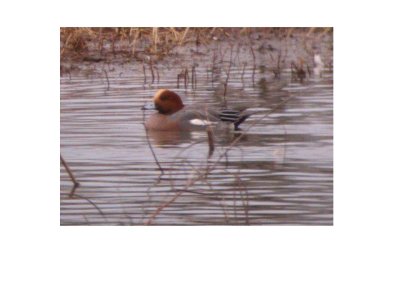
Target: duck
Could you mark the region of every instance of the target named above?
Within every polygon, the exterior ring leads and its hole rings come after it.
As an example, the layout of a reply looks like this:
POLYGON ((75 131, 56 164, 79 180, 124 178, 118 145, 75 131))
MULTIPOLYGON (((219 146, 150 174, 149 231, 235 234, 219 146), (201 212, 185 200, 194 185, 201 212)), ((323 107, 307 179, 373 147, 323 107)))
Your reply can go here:
POLYGON ((149 103, 143 106, 141 110, 156 110, 156 112, 148 117, 145 121, 144 125, 147 130, 156 131, 182 131, 203 130, 209 126, 217 125, 221 123, 229 124, 233 124, 234 130, 240 130, 239 126, 251 115, 244 110, 225 109, 219 110, 213 109, 206 105, 202 104, 188 105, 184 105, 180 95, 173 91, 168 89, 160 89, 154 94, 153 103, 149 103))

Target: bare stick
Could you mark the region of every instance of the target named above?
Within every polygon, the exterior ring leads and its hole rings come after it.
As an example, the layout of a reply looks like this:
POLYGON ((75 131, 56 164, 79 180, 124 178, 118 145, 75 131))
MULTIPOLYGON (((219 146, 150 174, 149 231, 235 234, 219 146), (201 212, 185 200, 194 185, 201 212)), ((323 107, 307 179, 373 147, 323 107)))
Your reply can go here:
POLYGON ((116 54, 115 49, 115 44, 117 36, 117 34, 118 33, 114 32, 112 34, 112 52, 115 58, 116 54))
POLYGON ((105 74, 107 82, 107 92, 109 89, 110 85, 107 71, 104 69, 103 70, 103 71, 105 74))
POLYGON ((68 174, 70 178, 74 184, 75 188, 79 186, 80 185, 78 181, 75 178, 72 172, 68 166, 68 165, 64 159, 63 158, 61 154, 60 157, 62 163, 68 174))
POLYGON ((245 61, 243 64, 242 74, 241 75, 241 80, 244 87, 245 84, 244 79, 245 69, 247 64, 245 61))
POLYGON ((211 82, 213 88, 214 84, 213 86, 214 83, 214 75, 215 65, 217 57, 217 49, 214 48, 213 53, 212 65, 211 70, 211 82))
POLYGON ((208 138, 209 152, 208 156, 209 158, 211 157, 213 153, 215 148, 214 144, 214 140, 213 133, 211 127, 212 126, 208 126, 206 130, 208 138))
MULTIPOLYGON (((192 68, 192 89, 195 89, 197 84, 196 71, 196 65, 193 65, 192 68)), ((207 75, 208 77, 208 72, 207 75)))
POLYGON ((255 84, 255 77, 256 63, 256 59, 254 51, 251 45, 250 44, 250 49, 252 54, 253 60, 253 66, 252 81, 254 87, 255 84))
POLYGON ((172 198, 168 201, 166 202, 162 205, 157 208, 157 209, 149 218, 145 223, 145 225, 151 225, 156 216, 165 208, 167 207, 177 199, 180 195, 186 191, 186 189, 184 190, 179 192, 172 198))
MULTIPOLYGON (((154 150, 149 139, 148 131, 145 127, 146 139, 147 143, 150 149, 154 159, 162 175, 164 174, 164 171, 159 162, 156 155, 154 150)), ((143 110, 143 126, 145 122, 145 113, 143 110)))
POLYGON ((107 220, 106 216, 105 215, 102 211, 93 201, 86 197, 81 196, 77 194, 78 195, 74 195, 70 197, 73 198, 80 198, 87 201, 88 202, 93 206, 94 206, 97 211, 107 220))
POLYGON ((226 79, 224 85, 224 96, 223 94, 224 100, 224 104, 226 107, 226 96, 228 83, 230 76, 231 69, 233 62, 232 64, 233 47, 232 45, 231 47, 230 58, 228 70, 226 73, 227 74, 226 79))
POLYGON ((144 63, 143 62, 143 66, 144 80, 144 85, 145 85, 147 80, 146 71, 144 63))
POLYGON ((152 85, 154 83, 155 77, 154 73, 153 68, 152 60, 150 59, 149 65, 152 77, 152 85))
POLYGON ((153 37, 153 41, 154 51, 157 52, 158 36, 158 29, 157 27, 153 27, 153 31, 152 33, 153 37))
POLYGON ((182 45, 188 32, 190 28, 191 27, 187 27, 184 32, 180 40, 180 45, 182 45))
POLYGON ((157 83, 159 83, 160 79, 160 78, 158 69, 155 65, 154 68, 156 70, 157 78, 157 83))
POLYGON ((189 69, 185 68, 184 77, 185 89, 187 89, 188 82, 189 80, 188 70, 189 69))

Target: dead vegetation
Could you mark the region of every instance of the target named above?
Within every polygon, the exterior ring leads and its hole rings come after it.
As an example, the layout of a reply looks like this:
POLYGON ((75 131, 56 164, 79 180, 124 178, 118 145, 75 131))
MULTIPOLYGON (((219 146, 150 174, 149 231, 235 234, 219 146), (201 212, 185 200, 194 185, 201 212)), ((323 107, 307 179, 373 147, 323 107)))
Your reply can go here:
POLYGON ((141 61, 144 59, 143 54, 152 56, 154 61, 159 60, 170 54, 172 50, 178 47, 190 44, 194 46, 194 53, 199 52, 199 47, 218 41, 235 41, 246 36, 250 42, 263 39, 274 38, 285 39, 292 36, 295 33, 300 33, 307 37, 311 35, 317 35, 332 34, 333 28, 188 28, 160 28, 156 27, 150 28, 129 27, 107 28, 87 28, 61 27, 60 34, 61 59, 95 61, 110 59, 110 57, 121 56, 134 59, 141 61))
MULTIPOLYGON (((332 57, 331 53, 324 57, 320 53, 319 46, 323 38, 328 37, 333 41, 333 28, 171 28, 124 28, 60 28, 60 69, 61 75, 68 74, 71 79, 71 72, 82 70, 85 65, 99 63, 105 65, 120 63, 140 63, 145 84, 160 83, 160 76, 159 69, 163 68, 160 63, 172 57, 177 63, 180 70, 176 75, 176 86, 195 89, 197 85, 196 70, 200 65, 198 61, 207 62, 207 76, 211 75, 211 85, 223 83, 225 98, 233 67, 241 69, 241 80, 245 86, 244 74, 247 68, 251 68, 252 72, 251 80, 253 87, 256 85, 257 65, 260 65, 277 80, 281 79, 282 71, 290 69, 292 81, 303 82, 310 77, 317 66, 321 70, 324 62, 327 67, 332 67, 332 61, 323 61, 328 57, 332 57), (315 65, 316 55, 321 62, 318 66, 315 65), (292 47, 293 42, 298 45, 294 52, 292 47)), ((110 89, 110 73, 103 70, 101 74, 107 83, 107 90, 110 89)))

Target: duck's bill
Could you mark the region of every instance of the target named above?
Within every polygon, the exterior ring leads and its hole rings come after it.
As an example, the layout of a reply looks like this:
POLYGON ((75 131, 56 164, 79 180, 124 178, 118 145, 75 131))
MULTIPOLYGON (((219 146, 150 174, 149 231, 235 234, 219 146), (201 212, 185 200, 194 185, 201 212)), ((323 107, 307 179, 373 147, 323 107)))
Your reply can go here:
POLYGON ((142 108, 142 110, 154 110, 156 109, 154 103, 149 103, 145 104, 142 108))

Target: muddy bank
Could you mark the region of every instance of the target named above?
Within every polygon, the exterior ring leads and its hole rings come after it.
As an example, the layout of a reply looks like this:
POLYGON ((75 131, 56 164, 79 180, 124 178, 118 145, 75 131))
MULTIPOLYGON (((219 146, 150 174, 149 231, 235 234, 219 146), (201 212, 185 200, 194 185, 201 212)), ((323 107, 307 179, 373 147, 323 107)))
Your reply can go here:
MULTIPOLYGON (((290 69, 295 77, 300 80, 311 76, 315 67, 328 67, 331 71, 333 67, 333 28, 60 28, 60 70, 62 76, 82 71, 92 75, 104 76, 103 65, 124 65, 129 64, 142 65, 143 73, 154 82, 159 75, 158 70, 171 64, 180 66, 181 70, 176 76, 181 77, 182 81, 189 80, 197 67, 206 67, 212 72, 236 66, 243 68, 259 68, 254 72, 266 72, 274 78, 279 78, 283 69, 290 69)), ((112 68, 108 67, 108 72, 112 72, 112 68)))

